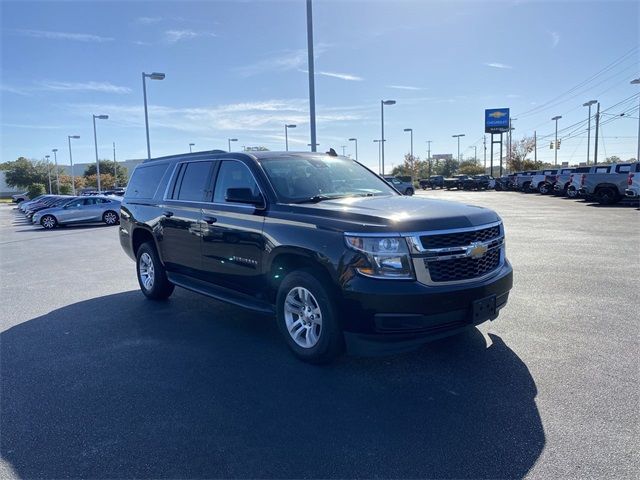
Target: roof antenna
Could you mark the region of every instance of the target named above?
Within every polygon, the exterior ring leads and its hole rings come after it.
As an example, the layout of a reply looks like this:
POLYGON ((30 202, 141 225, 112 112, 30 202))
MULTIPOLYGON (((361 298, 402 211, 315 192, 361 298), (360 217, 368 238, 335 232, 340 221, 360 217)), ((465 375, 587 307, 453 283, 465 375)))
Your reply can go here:
POLYGON ((332 156, 336 156, 337 157, 338 155, 334 149, 333 148, 329 148, 331 149, 325 154, 332 156))

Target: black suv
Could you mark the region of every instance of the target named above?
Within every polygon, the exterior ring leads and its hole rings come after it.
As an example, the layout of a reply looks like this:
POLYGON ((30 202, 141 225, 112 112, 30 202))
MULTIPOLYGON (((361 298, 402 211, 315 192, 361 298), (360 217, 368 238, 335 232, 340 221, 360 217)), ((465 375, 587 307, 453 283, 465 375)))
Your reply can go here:
POLYGON ((119 232, 122 248, 137 264, 137 275, 142 292, 150 299, 166 299, 177 286, 275 317, 290 350, 303 360, 317 363, 331 360, 346 347, 355 353, 403 351, 435 338, 452 334, 495 317, 506 304, 512 284, 512 269, 505 257, 504 230, 499 216, 491 210, 438 200, 403 196, 366 167, 353 160, 333 154, 278 152, 227 153, 217 151, 178 155, 150 160, 136 167, 123 199, 119 232))

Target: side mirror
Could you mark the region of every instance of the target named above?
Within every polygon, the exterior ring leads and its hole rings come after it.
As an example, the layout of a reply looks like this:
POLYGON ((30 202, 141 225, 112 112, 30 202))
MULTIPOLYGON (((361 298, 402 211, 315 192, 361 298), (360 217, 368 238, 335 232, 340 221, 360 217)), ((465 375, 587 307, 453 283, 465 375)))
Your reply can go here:
POLYGON ((250 188, 228 188, 226 191, 225 199, 227 202, 234 203, 251 204, 256 206, 260 206, 264 205, 264 200, 261 194, 259 194, 256 196, 250 188))

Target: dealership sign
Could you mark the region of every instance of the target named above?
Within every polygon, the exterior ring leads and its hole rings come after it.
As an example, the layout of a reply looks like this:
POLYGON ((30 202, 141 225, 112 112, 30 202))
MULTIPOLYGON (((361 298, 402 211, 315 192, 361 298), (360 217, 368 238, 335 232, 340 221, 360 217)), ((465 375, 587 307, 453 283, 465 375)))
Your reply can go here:
POLYGON ((509 115, 509 108, 501 108, 497 109, 485 109, 485 133, 503 133, 509 131, 510 124, 509 115))

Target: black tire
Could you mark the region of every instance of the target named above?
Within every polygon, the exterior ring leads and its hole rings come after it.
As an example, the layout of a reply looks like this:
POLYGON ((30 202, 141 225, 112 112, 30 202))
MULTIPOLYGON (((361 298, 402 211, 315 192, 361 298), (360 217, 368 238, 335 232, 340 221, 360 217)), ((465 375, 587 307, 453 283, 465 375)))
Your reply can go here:
POLYGON ((413 196, 414 194, 414 190, 411 188, 407 188, 404 193, 406 197, 407 196, 413 196))
POLYGON ((162 300, 166 299, 173 293, 175 286, 168 280, 165 269, 158 256, 154 244, 147 242, 141 245, 138 250, 136 256, 136 270, 138 282, 142 293, 148 298, 152 300, 162 300), (144 276, 141 272, 143 264, 150 259, 153 269, 151 273, 152 279, 151 285, 145 282, 144 276))
POLYGON ((544 182, 539 184, 538 190, 540 194, 545 195, 549 194, 551 191, 551 187, 548 183, 544 182))
POLYGON ((599 189, 597 194, 598 202, 602 205, 611 205, 618 202, 620 198, 618 192, 612 187, 604 187, 599 189))
POLYGON ((119 218, 118 213, 112 210, 109 210, 105 212, 104 213, 102 217, 103 222, 108 225, 115 225, 119 223, 119 218))
POLYGON ((436 185, 432 185, 431 188, 433 190, 437 189, 436 188, 436 185))
MULTIPOLYGON (((287 275, 282 282, 278 290, 276 304, 276 316, 277 324, 288 346, 295 356, 303 361, 314 364, 322 364, 331 362, 341 354, 344 348, 344 339, 341 326, 337 316, 337 309, 329 288, 319 280, 319 275, 311 270, 297 270, 287 275), (322 322, 317 339, 317 343, 310 347, 301 347, 294 339, 287 326, 287 319, 285 309, 285 301, 290 293, 295 295, 294 291, 298 286, 310 292, 321 313, 322 322)), ((298 316, 296 322, 303 317, 298 316)))
POLYGON ((52 215, 46 215, 41 218, 40 222, 44 229, 53 229, 57 227, 58 226, 58 222, 56 218, 52 215))

